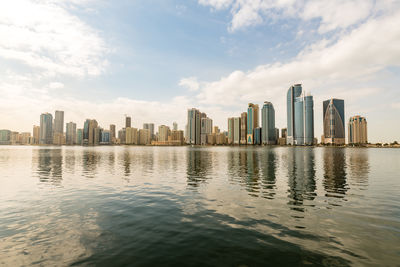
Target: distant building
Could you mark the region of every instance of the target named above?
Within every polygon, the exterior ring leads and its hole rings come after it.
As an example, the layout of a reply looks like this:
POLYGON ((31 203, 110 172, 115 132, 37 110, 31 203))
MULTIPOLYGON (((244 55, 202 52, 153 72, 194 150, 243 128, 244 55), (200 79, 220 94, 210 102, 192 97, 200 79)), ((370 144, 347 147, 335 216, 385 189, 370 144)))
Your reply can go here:
POLYGON ((287 138, 287 128, 282 128, 281 131, 281 137, 283 138, 287 138))
POLYGON ((131 127, 131 117, 127 116, 126 115, 125 122, 125 128, 131 127))
POLYGON ((126 128, 122 128, 122 129, 118 131, 118 139, 120 140, 120 144, 125 144, 126 142, 126 128))
POLYGON ((113 143, 116 138, 116 126, 114 124, 110 124, 110 142, 113 143))
POLYGON ((177 144, 179 145, 183 145, 184 143, 184 132, 181 130, 175 130, 171 131, 171 141, 179 143, 177 144))
POLYGON ((254 129, 254 144, 257 145, 261 145, 262 143, 262 128, 260 127, 258 127, 254 129))
POLYGON ((105 145, 107 145, 111 143, 111 131, 109 130, 103 130, 101 136, 101 140, 100 144, 105 145))
MULTIPOLYGON (((272 103, 271 102, 265 101, 261 112, 262 116, 262 144, 276 144, 277 138, 275 126, 275 111, 272 103)), ((279 130, 278 133, 279 135, 279 130)))
POLYGON ((97 128, 94 128, 94 145, 99 145, 100 143, 101 142, 103 129, 99 127, 95 127, 97 128))
POLYGON ((213 133, 220 133, 220 130, 218 126, 214 126, 213 129, 213 133))
POLYGON ((55 134, 60 133, 58 134, 62 134, 64 133, 63 129, 64 123, 64 111, 57 111, 59 110, 55 111, 54 125, 54 129, 53 129, 55 134))
POLYGON ((234 118, 232 117, 230 118, 228 118, 228 140, 227 138, 228 145, 229 145, 233 144, 234 138, 234 118))
POLYGON ((176 131, 178 130, 178 124, 175 122, 173 122, 173 130, 176 131))
POLYGON ((125 144, 130 145, 137 145, 138 143, 138 130, 135 128, 129 127, 125 129, 125 144))
POLYGON ((76 140, 76 123, 70 122, 66 124, 66 144, 69 145, 74 145, 76 140))
POLYGON ((241 117, 236 117, 234 118, 233 129, 233 144, 238 145, 240 144, 241 136, 241 117))
POLYGON ((160 127, 159 125, 158 132, 159 137, 158 141, 162 142, 166 142, 168 141, 168 137, 170 134, 170 129, 169 127, 165 125, 161 125, 160 127))
POLYGON ((348 125, 348 143, 351 144, 367 144, 368 142, 367 129, 367 122, 365 117, 362 117, 358 115, 350 118, 348 125))
POLYGON ((187 143, 194 145, 199 145, 201 142, 201 127, 200 123, 201 115, 200 111, 197 109, 193 108, 188 110, 187 127, 187 143))
POLYGON ((4 130, 0 130, 0 145, 10 145, 11 143, 11 132, 12 131, 8 130, 2 129, 4 130))
POLYGON ((75 144, 76 143, 78 145, 82 145, 83 143, 83 129, 77 129, 76 138, 75 144))
POLYGON ((35 126, 34 124, 33 129, 33 133, 32 144, 36 144, 35 145, 39 144, 39 141, 40 137, 39 139, 40 133, 40 126, 35 126))
POLYGON ((151 143, 151 139, 150 130, 148 129, 139 129, 139 144, 142 145, 147 145, 151 143))
POLYGON ((247 144, 254 144, 254 129, 259 127, 259 106, 256 104, 249 103, 248 107, 247 116, 247 144))
POLYGON ((96 133, 96 128, 98 128, 98 124, 96 120, 91 120, 89 121, 88 136, 88 145, 95 145, 99 143, 99 141, 98 130, 96 133))
POLYGON ((323 102, 323 133, 324 139, 320 141, 327 144, 334 144, 341 145, 345 144, 345 119, 344 100, 338 99, 330 99, 323 102))
POLYGON ((148 129, 150 132, 150 136, 151 140, 154 140, 155 138, 155 134, 154 130, 155 128, 154 123, 144 123, 143 125, 143 129, 148 129))
POLYGON ((83 144, 87 145, 88 144, 89 136, 89 129, 90 119, 86 119, 84 123, 83 132, 83 144))
POLYGON ((209 118, 205 116, 205 113, 201 113, 204 114, 200 121, 201 123, 200 136, 201 134, 200 140, 200 144, 202 145, 206 145, 207 143, 207 135, 212 133, 213 123, 212 119, 209 118))
POLYGON ((53 118, 51 114, 49 113, 42 113, 40 117, 40 128, 39 143, 42 144, 52 144, 53 140, 53 118))
POLYGON ((240 144, 247 144, 247 112, 243 112, 242 114, 241 112, 240 123, 240 144))
POLYGON ((290 87, 287 93, 287 121, 288 125, 287 130, 287 143, 291 145, 313 145, 314 141, 314 121, 313 98, 310 94, 307 95, 303 92, 301 84, 296 84, 290 87))

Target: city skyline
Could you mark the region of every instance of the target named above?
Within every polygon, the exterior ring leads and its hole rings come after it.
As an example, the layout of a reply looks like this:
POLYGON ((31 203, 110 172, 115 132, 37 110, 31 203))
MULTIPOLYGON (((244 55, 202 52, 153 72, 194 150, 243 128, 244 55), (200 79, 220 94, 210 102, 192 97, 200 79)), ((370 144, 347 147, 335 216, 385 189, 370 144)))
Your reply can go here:
POLYGON ((368 119, 368 142, 389 142, 399 139, 398 115, 400 111, 400 94, 398 90, 400 58, 400 29, 391 26, 400 24, 400 3, 393 1, 364 1, 362 6, 356 1, 328 3, 325 8, 316 2, 308 1, 297 3, 272 1, 268 7, 261 2, 253 5, 248 1, 205 0, 193 1, 156 1, 156 5, 143 1, 132 3, 117 1, 112 4, 101 1, 40 1, 18 0, 3 4, 0 14, 5 20, 0 22, 0 94, 0 128, 26 132, 32 132, 32 122, 38 124, 36 115, 46 111, 63 110, 65 114, 64 122, 78 122, 83 118, 97 118, 100 125, 116 124, 118 130, 124 125, 123 114, 132 114, 132 127, 139 128, 150 121, 158 125, 171 125, 175 120, 181 127, 185 125, 186 114, 181 111, 194 106, 212 117, 214 124, 227 131, 226 118, 240 117, 247 102, 262 105, 265 100, 273 103, 276 115, 275 124, 278 129, 286 127, 286 102, 282 95, 289 85, 299 83, 314 95, 315 137, 320 138, 323 133, 323 122, 317 114, 322 111, 322 101, 334 97, 346 101, 346 123, 350 116, 359 115, 368 119), (392 125, 384 132, 380 131, 387 125, 392 125))

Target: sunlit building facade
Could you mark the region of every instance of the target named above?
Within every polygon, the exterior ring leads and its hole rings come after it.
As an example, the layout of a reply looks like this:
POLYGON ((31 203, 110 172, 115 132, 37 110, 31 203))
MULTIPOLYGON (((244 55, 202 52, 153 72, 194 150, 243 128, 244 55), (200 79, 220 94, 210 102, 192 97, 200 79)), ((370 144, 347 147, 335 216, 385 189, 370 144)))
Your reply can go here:
POLYGON ((348 125, 348 143, 351 144, 367 144, 368 142, 367 127, 367 122, 365 117, 362 117, 358 115, 350 118, 348 125))
POLYGON ((247 117, 247 144, 254 144, 254 129, 259 127, 259 106, 256 104, 250 103, 248 104, 247 117))
POLYGON ((338 99, 333 99, 333 98, 323 102, 323 140, 320 141, 327 144, 345 145, 345 117, 344 100, 338 99))
POLYGON ((276 144, 276 138, 277 140, 275 125, 275 112, 273 104, 271 102, 265 101, 261 112, 262 116, 262 144, 266 144, 270 145, 272 144, 276 144))

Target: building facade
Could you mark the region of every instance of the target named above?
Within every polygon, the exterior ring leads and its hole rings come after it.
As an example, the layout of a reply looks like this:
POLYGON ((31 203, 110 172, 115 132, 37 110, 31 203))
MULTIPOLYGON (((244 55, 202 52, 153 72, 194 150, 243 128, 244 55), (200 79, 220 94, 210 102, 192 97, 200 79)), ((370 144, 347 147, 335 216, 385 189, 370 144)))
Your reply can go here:
POLYGON ((49 113, 44 113, 40 115, 40 127, 39 144, 52 144, 53 140, 53 118, 51 114, 49 113))
POLYGON ((11 132, 12 131, 8 130, 2 129, 4 130, 0 130, 0 145, 10 145, 11 143, 11 132))
POLYGON ((40 126, 35 126, 34 124, 33 129, 33 133, 32 144, 36 144, 35 145, 39 144, 40 128, 40 126))
MULTIPOLYGON (((202 145, 206 145, 207 143, 207 135, 212 133, 213 126, 213 122, 212 119, 208 118, 208 117, 202 117, 200 121, 201 121, 201 125, 200 134, 201 135, 200 140, 200 144, 202 145)), ((203 116, 205 115, 205 113, 201 113, 204 114, 203 116)))
POLYGON ((200 117, 201 115, 199 110, 194 108, 188 110, 187 125, 187 143, 190 144, 195 145, 199 145, 201 141, 201 132, 200 117))
POLYGON ((271 102, 265 101, 261 112, 262 116, 262 144, 268 144, 266 145, 276 144, 277 137, 276 133, 275 124, 275 112, 273 104, 271 102))
POLYGON ((247 113, 247 144, 254 144, 254 129, 259 127, 259 107, 257 104, 249 103, 247 113))
POLYGON ((230 118, 228 118, 228 135, 227 139, 228 145, 229 145, 233 144, 234 136, 234 118, 232 117, 230 118))
POLYGON ((306 95, 303 91, 301 84, 296 84, 290 87, 287 93, 287 144, 294 145, 313 145, 314 141, 314 118, 313 97, 309 94, 306 95))
POLYGON ((368 142, 367 127, 367 122, 365 117, 362 117, 358 115, 350 118, 348 125, 348 143, 351 144, 367 144, 368 142))
POLYGON ((241 121, 240 132, 240 144, 247 144, 247 112, 243 112, 242 114, 241 112, 241 118, 240 116, 241 121))
POLYGON ((125 119, 125 128, 131 127, 131 117, 130 116, 126 116, 125 119))
POLYGON ((236 117, 234 118, 233 129, 233 144, 236 145, 240 145, 241 135, 241 117, 236 117))
POLYGON ((140 129, 139 132, 139 144, 142 145, 147 145, 151 143, 151 137, 150 130, 148 129, 140 129))
POLYGON ((77 129, 76 135, 76 139, 75 143, 78 145, 82 145, 83 143, 83 129, 77 129))
POLYGON ((150 138, 151 140, 155 140, 155 133, 154 129, 155 129, 154 123, 144 123, 143 125, 143 129, 148 129, 150 132, 150 138))
POLYGON ((168 126, 164 125, 160 125, 158 129, 158 138, 159 136, 158 141, 161 142, 167 142, 168 140, 168 136, 170 136, 170 128, 168 126))
POLYGON ((70 122, 66 124, 66 144, 69 145, 74 145, 76 140, 76 123, 70 122))
POLYGON ((323 140, 320 141, 327 144, 345 145, 345 117, 344 100, 338 99, 333 99, 333 98, 323 102, 323 140))

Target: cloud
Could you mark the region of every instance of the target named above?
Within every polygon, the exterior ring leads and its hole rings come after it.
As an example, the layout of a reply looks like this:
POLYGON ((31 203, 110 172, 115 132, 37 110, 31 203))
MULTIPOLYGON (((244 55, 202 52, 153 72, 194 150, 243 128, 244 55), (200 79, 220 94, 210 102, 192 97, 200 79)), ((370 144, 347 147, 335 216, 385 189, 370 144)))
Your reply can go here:
MULTIPOLYGON (((81 77, 89 75, 98 75, 104 72, 107 65, 107 61, 104 57, 108 50, 105 43, 97 31, 92 28, 76 16, 72 15, 65 6, 68 1, 44 1, 22 0, 15 0, 3 3, 0 10, 0 58, 15 61, 30 67, 39 72, 44 72, 48 75, 68 75, 76 77, 81 77)), ((78 5, 86 2, 79 3, 75 0, 72 4, 78 5)))
POLYGON ((193 92, 193 91, 197 91, 200 87, 200 86, 199 82, 198 82, 196 77, 190 77, 186 78, 182 78, 179 82, 179 86, 185 87, 186 88, 193 92))

